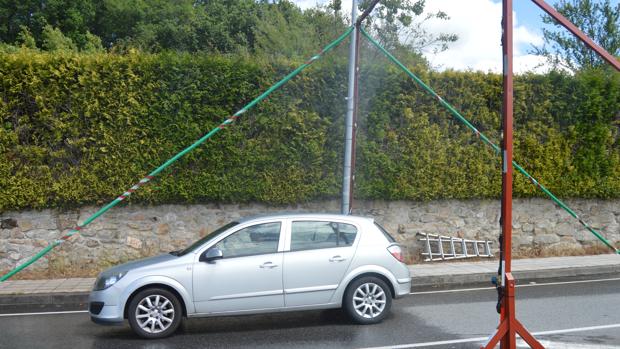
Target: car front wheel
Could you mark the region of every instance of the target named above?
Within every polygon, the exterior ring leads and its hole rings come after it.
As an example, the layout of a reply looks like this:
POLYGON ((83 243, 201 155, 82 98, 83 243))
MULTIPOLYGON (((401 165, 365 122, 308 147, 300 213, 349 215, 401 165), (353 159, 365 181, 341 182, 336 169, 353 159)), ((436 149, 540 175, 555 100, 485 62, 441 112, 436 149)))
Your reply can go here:
POLYGON ((133 297, 130 303, 128 311, 128 318, 130 326, 135 333, 144 338, 151 339, 167 337, 176 331, 180 324, 182 319, 182 311, 180 302, 174 294, 167 290, 159 288, 151 288, 141 291, 133 297))
POLYGON ((378 278, 374 277, 362 277, 349 285, 345 293, 344 302, 345 310, 352 320, 360 324, 372 324, 381 322, 387 315, 391 307, 392 299, 390 291, 385 282, 378 278))

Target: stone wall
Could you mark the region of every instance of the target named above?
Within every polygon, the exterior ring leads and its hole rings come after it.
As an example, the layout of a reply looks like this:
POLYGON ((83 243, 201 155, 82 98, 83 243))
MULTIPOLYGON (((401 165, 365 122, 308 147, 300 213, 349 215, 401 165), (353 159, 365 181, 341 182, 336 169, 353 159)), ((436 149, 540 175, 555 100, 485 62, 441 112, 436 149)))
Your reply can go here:
MULTIPOLYGON (((332 200, 285 207, 270 207, 259 204, 221 204, 142 206, 132 205, 113 209, 87 227, 82 232, 24 271, 20 277, 61 276, 80 276, 93 275, 104 268, 121 262, 182 248, 215 228, 239 217, 281 211, 315 212, 339 212, 339 201, 332 200)), ((416 236, 417 232, 437 233, 458 237, 493 240, 497 249, 499 200, 474 200, 466 201, 448 200, 446 201, 416 202, 355 201, 355 214, 374 217, 407 247, 409 261, 419 260, 422 247, 416 236)), ((589 254, 608 251, 599 241, 564 211, 554 206, 551 201, 540 199, 517 199, 514 205, 514 251, 522 256, 589 254)), ((67 211, 44 210, 39 211, 7 212, 0 214, 0 271, 6 271, 30 257, 96 211, 96 207, 85 207, 77 210, 67 211)), ((567 201, 583 218, 615 244, 620 243, 620 200, 578 200, 567 201)))

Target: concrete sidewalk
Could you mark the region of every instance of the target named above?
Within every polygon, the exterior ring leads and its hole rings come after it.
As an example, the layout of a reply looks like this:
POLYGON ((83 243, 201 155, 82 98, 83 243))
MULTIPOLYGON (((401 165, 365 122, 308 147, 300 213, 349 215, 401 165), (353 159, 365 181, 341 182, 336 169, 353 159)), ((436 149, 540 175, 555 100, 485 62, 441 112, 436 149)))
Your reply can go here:
MULTIPOLYGON (((19 280, 0 283, 0 313, 13 312, 26 308, 30 310, 43 309, 85 308, 88 294, 94 282, 95 278, 70 278, 68 279, 40 280, 19 280)), ((605 255, 524 259, 513 260, 513 273, 518 280, 541 280, 553 278, 608 274, 620 274, 620 256, 612 254, 605 255)), ((426 262, 409 266, 411 273, 413 287, 446 286, 451 286, 463 284, 486 283, 490 286, 491 277, 497 275, 498 261, 494 260, 470 262, 465 261, 455 262, 426 262)))
MULTIPOLYGON (((512 271, 517 281, 522 280, 532 281, 536 280, 543 281, 544 279, 607 274, 620 274, 620 255, 612 254, 601 254, 603 255, 583 256, 557 257, 522 259, 512 260, 512 271)), ((497 275, 498 267, 498 259, 475 262, 427 262, 409 266, 412 277, 412 286, 443 286, 486 282, 490 284, 491 278, 497 275)))

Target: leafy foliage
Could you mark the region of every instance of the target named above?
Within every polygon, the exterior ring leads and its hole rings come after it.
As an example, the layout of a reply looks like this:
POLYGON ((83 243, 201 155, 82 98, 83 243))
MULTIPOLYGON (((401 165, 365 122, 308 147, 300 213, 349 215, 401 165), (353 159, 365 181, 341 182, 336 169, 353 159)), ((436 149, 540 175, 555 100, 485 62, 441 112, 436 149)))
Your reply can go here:
POLYGON ((64 35, 58 28, 54 28, 50 25, 46 25, 43 29, 42 35, 43 43, 42 45, 45 50, 50 51, 72 51, 76 50, 76 47, 72 40, 64 35))
MULTIPOLYGON (((561 0, 555 6, 557 10, 609 53, 616 56, 620 55, 620 2, 613 6, 609 0, 602 1, 582 0, 561 0)), ((543 23, 556 25, 553 29, 543 28, 544 46, 536 48, 535 53, 543 55, 557 67, 562 67, 574 71, 602 66, 607 64, 593 51, 549 16, 543 16, 543 23)))
MULTIPOLYGON (((12 53, 0 53, 0 210, 101 204, 118 195, 137 180, 207 132, 300 63, 283 59, 273 64, 254 59, 194 54, 142 54, 78 53, 66 51, 38 52, 24 48, 12 53)), ((154 203, 193 202, 242 202, 289 203, 339 196, 341 178, 346 86, 346 61, 335 59, 321 61, 246 114, 237 123, 192 152, 131 197, 131 202, 154 203)), ((390 200, 489 197, 496 197, 500 190, 499 159, 394 67, 364 64, 357 163, 357 197, 390 200)), ((620 76, 589 70, 573 76, 558 73, 518 76, 515 85, 515 154, 517 161, 554 192, 568 197, 620 197, 620 145, 619 138, 620 76)), ((493 74, 452 72, 432 73, 419 69, 418 74, 497 143, 499 133, 501 77, 493 74)), ((542 195, 517 175, 515 194, 522 196, 542 195)))
MULTIPOLYGON (((1 42, 18 46, 25 43, 22 37, 25 32, 32 37, 37 47, 54 50, 58 47, 48 48, 51 35, 53 44, 64 39, 63 49, 70 42, 73 49, 89 51, 101 45, 116 52, 128 52, 131 48, 149 52, 159 52, 169 50, 188 52, 204 51, 226 53, 240 53, 270 48, 282 50, 282 44, 271 47, 256 46, 255 36, 263 36, 270 30, 280 30, 271 39, 293 47, 299 42, 308 45, 316 44, 311 37, 296 36, 280 38, 279 35, 296 27, 299 33, 319 31, 325 22, 322 17, 329 17, 340 24, 339 28, 326 27, 340 32, 344 24, 342 18, 317 9, 303 12, 292 3, 285 0, 275 2, 247 0, 180 0, 176 1, 160 0, 26 0, 22 1, 0 1, 0 38, 1 42)), ((32 47, 32 41, 28 41, 26 46, 32 47)))
MULTIPOLYGON (((276 57, 295 58, 305 57, 322 44, 341 33, 348 24, 340 0, 334 0, 325 5, 302 11, 299 7, 289 0, 109 0, 28 0, 18 1, 0 0, 0 41, 2 50, 10 52, 21 46, 46 50, 69 49, 84 51, 100 50, 104 48, 116 53, 126 53, 133 50, 155 53, 167 51, 247 54, 270 58, 276 57)), ((452 33, 435 36, 424 30, 424 22, 431 18, 448 19, 443 12, 424 14, 424 0, 408 1, 382 1, 376 13, 371 16, 373 20, 372 29, 389 43, 389 48, 394 46, 411 60, 425 62, 420 52, 424 48, 444 49, 445 45, 457 39, 452 33)))
MULTIPOLYGON (((432 33, 426 29, 427 22, 431 20, 450 20, 449 16, 444 11, 430 12, 426 10, 426 0, 413 0, 409 1, 393 0, 386 0, 380 2, 367 21, 367 31, 371 32, 376 37, 383 47, 394 53, 399 57, 404 57, 406 63, 425 62, 422 53, 426 51, 439 52, 447 50, 450 44, 458 40, 458 35, 451 33, 432 33)), ((371 1, 362 1, 362 9, 371 1)))
POLYGON ((96 0, 21 0, 17 1, 7 0, 0 0, 0 41, 7 43, 15 43, 23 27, 27 28, 34 38, 39 46, 43 44, 43 34, 46 26, 49 25, 59 30, 81 49, 86 41, 86 33, 91 29, 96 26, 97 14, 101 12, 101 2, 96 0))

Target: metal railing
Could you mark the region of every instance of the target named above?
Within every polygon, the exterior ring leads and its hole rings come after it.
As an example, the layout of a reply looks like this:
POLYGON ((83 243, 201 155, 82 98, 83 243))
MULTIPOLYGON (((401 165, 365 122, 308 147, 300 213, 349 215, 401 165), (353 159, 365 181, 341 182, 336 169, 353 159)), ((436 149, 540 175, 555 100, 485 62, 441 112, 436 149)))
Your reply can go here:
POLYGON ((425 242, 425 246, 426 252, 420 253, 426 257, 425 261, 445 260, 459 259, 475 257, 490 258, 495 256, 491 252, 491 246, 492 242, 488 240, 474 240, 424 233, 418 233, 418 235, 423 237, 418 240, 425 242))

